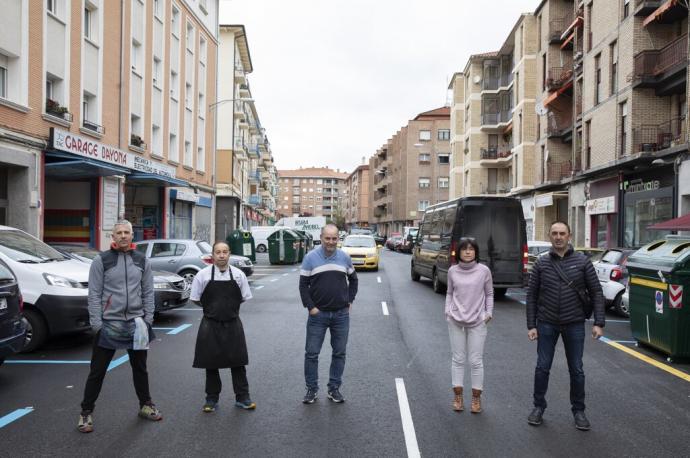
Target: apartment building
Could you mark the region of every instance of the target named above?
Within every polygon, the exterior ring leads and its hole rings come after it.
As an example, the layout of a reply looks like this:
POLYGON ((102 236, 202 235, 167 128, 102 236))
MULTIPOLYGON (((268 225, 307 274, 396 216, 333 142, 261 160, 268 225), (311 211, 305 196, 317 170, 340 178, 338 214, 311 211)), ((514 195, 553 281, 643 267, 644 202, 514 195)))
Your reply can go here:
POLYGON ((301 168, 293 170, 278 170, 278 190, 277 211, 278 217, 305 216, 323 216, 327 218, 334 219, 345 216, 344 196, 345 188, 345 183, 349 175, 345 173, 325 167, 313 167, 301 168))
POLYGON ((449 196, 450 151, 450 107, 443 107, 419 114, 387 141, 370 159, 370 226, 376 225, 377 232, 387 235, 396 232, 401 232, 404 226, 418 225, 424 212, 429 205, 448 200, 449 196))
POLYGON ((354 227, 369 227, 369 213, 370 187, 369 164, 363 163, 352 172, 345 181, 344 190, 344 198, 345 220, 347 229, 354 227))
POLYGON ((214 123, 206 101, 215 99, 218 1, 104 1, 37 0, 21 1, 2 0, 0 22, 0 153, 0 223, 23 229, 47 241, 79 243, 102 249, 109 245, 111 227, 118 218, 127 217, 134 225, 135 240, 171 236, 212 240, 212 229, 214 123))
MULTIPOLYGON (((573 230, 574 244, 599 247, 638 246, 665 234, 649 228, 654 224, 690 212, 690 181, 690 164, 687 159, 688 10, 676 1, 623 0, 602 2, 557 0, 543 0, 533 14, 523 14, 505 42, 513 42, 514 61, 512 88, 515 92, 511 124, 503 126, 503 140, 523 145, 522 152, 512 146, 511 187, 506 194, 522 199, 529 239, 546 240, 551 221, 561 219, 569 221, 573 230), (530 69, 531 54, 536 64, 530 69), (519 129, 521 113, 524 127, 519 129)), ((486 113, 492 121, 497 117, 484 100, 493 94, 472 87, 486 81, 488 62, 495 62, 508 48, 504 45, 499 52, 472 56, 464 72, 455 75, 450 87, 453 91, 452 130, 453 163, 452 186, 454 196, 485 194, 486 188, 477 184, 474 163, 477 146, 480 162, 493 157, 495 140, 475 145, 477 130, 486 130, 486 113), (480 98, 482 104, 481 113, 477 114, 480 98)), ((500 136, 495 155, 500 158, 502 146, 500 136)))
POLYGON ((224 237, 231 231, 237 228, 247 229, 256 225, 269 225, 275 223, 276 217, 277 174, 269 141, 260 120, 256 105, 252 95, 248 76, 253 70, 246 30, 243 25, 220 25, 218 100, 214 105, 218 115, 216 162, 216 232, 224 237))

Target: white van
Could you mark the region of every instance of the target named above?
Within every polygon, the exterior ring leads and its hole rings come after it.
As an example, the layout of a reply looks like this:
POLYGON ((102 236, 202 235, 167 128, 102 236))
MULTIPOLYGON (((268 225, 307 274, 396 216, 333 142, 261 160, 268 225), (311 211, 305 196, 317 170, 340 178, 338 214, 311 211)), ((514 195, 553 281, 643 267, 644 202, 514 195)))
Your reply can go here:
POLYGON ((27 340, 23 352, 33 351, 42 345, 48 336, 90 330, 87 299, 88 295, 88 286, 89 264, 67 258, 40 240, 16 228, 0 226, 0 258, 15 272, 24 301, 23 316, 27 326, 27 340))
POLYGON ((256 226, 249 228, 254 240, 256 252, 261 253, 267 252, 268 247, 268 243, 267 238, 274 232, 281 229, 280 227, 270 226, 256 226))

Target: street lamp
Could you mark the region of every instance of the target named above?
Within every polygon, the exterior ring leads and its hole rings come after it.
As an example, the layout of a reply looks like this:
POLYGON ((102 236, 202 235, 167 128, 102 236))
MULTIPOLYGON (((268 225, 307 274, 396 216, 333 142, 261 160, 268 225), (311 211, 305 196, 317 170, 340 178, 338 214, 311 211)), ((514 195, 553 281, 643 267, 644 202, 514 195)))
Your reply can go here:
POLYGON ((217 106, 227 102, 233 102, 237 101, 247 103, 253 103, 255 99, 249 98, 238 98, 234 99, 225 99, 221 100, 209 105, 209 109, 213 109, 217 106))

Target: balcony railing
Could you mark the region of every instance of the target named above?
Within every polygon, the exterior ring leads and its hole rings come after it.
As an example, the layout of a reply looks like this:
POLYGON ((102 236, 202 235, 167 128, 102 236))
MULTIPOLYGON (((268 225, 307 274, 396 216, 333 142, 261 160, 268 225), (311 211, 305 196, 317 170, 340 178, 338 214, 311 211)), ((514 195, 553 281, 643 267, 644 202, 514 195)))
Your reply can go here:
POLYGON ((502 123, 509 123, 512 119, 512 111, 505 110, 507 111, 493 112, 488 112, 482 113, 482 125, 496 125, 502 123))
POLYGON ((641 16, 645 16, 649 14, 655 10, 664 3, 665 0, 635 0, 634 6, 635 14, 641 16))
POLYGON ((657 125, 643 124, 633 130, 633 147, 636 152, 642 152, 659 151, 684 142, 686 137, 686 122, 684 117, 678 117, 657 125))
POLYGON ((512 146, 508 145, 500 148, 496 147, 482 148, 480 150, 480 159, 485 160, 492 160, 506 158, 510 157, 512 153, 512 146))
POLYGON ((73 114, 69 112, 67 107, 61 106, 58 102, 51 99, 46 99, 46 105, 45 109, 47 114, 55 117, 60 118, 68 122, 72 122, 73 118, 73 114))
POLYGON ((91 121, 85 120, 84 119, 82 126, 83 128, 94 132, 98 134, 103 135, 105 134, 105 127, 97 124, 91 121))
POLYGON ((260 205, 262 201, 262 199, 260 195, 250 195, 248 201, 249 204, 252 205, 260 205))
POLYGON ((688 37, 687 34, 676 39, 659 50, 648 50, 642 51, 634 57, 634 80, 638 82, 646 79, 655 78, 677 66, 683 65, 687 66, 688 50, 688 37))
POLYGON ((551 137, 559 137, 563 135, 572 129, 573 125, 572 116, 571 112, 564 113, 560 115, 557 115, 553 112, 549 112, 547 119, 548 120, 547 127, 547 135, 551 137))
POLYGON ((572 165, 571 161, 564 161, 566 162, 554 163, 548 162, 546 172, 547 172, 545 181, 550 182, 555 182, 560 181, 571 176, 572 172, 572 165))
POLYGON ((549 21, 549 41, 552 43, 560 43, 562 34, 572 22, 572 17, 559 17, 561 18, 556 18, 549 21))
POLYGON ((564 67, 553 67, 549 69, 547 79, 545 85, 548 91, 553 91, 560 88, 568 82, 572 78, 573 74, 573 70, 572 65, 564 67))

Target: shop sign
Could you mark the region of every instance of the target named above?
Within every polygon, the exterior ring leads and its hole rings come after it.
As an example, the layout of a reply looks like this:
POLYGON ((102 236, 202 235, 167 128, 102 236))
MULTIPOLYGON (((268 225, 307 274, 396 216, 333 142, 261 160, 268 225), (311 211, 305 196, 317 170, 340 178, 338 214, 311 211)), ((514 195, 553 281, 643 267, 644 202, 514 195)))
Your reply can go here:
POLYGON ((623 188, 624 192, 628 193, 632 193, 650 191, 654 191, 660 189, 660 180, 653 180, 643 181, 640 179, 635 180, 625 181, 623 183, 623 188))
POLYGON ((135 171, 159 175, 172 178, 176 177, 176 170, 174 167, 159 163, 109 145, 106 145, 61 129, 53 128, 52 143, 52 148, 102 162, 131 169, 135 171))
POLYGON ((175 199, 178 200, 187 201, 195 203, 199 203, 199 195, 192 192, 184 191, 180 190, 176 190, 176 192, 175 199))
POLYGON ((610 196, 608 197, 589 200, 586 203, 586 212, 591 215, 602 214, 615 213, 615 196, 610 196))
POLYGON ((538 208, 545 207, 553 205, 553 193, 546 193, 548 194, 544 194, 535 196, 535 207, 538 208))

